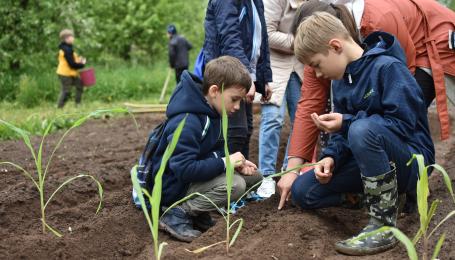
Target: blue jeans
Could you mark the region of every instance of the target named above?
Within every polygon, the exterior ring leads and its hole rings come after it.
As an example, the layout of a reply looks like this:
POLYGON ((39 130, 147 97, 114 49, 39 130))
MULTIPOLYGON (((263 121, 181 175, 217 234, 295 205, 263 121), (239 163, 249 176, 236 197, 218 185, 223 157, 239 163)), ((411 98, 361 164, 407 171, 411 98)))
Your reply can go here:
MULTIPOLYGON (((292 131, 292 125, 294 120, 298 102, 300 98, 301 81, 297 73, 292 72, 289 79, 282 105, 279 107, 275 105, 267 104, 262 105, 261 112, 261 120, 259 138, 259 168, 261 173, 265 176, 271 175, 276 172, 276 164, 279 147, 281 131, 285 119, 286 107, 287 107, 291 122, 291 133, 292 131)), ((283 164, 283 168, 285 168, 287 164, 287 147, 285 157, 283 164)))
POLYGON ((295 203, 305 209, 326 208, 324 207, 339 206, 342 202, 342 193, 363 193, 363 186, 360 174, 370 177, 381 175, 391 170, 389 161, 395 162, 396 168, 399 194, 415 189, 417 181, 418 175, 417 163, 415 161, 409 168, 406 164, 412 156, 412 152, 407 144, 393 132, 384 126, 370 119, 361 119, 352 123, 348 132, 348 144, 352 155, 342 163, 335 166, 332 178, 327 184, 320 184, 315 177, 314 170, 309 171, 298 177, 293 184, 292 189, 292 196, 295 203))

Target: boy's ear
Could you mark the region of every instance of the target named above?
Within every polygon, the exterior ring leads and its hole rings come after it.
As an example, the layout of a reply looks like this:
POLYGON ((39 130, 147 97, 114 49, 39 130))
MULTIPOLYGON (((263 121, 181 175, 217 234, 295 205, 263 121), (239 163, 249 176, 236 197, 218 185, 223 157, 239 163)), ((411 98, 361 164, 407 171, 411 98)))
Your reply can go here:
POLYGON ((337 53, 338 53, 338 54, 342 52, 343 48, 342 42, 338 39, 336 38, 334 38, 329 41, 329 47, 337 53))
POLYGON ((221 92, 221 89, 216 85, 211 85, 209 88, 208 92, 209 96, 214 97, 215 97, 218 92, 221 92))

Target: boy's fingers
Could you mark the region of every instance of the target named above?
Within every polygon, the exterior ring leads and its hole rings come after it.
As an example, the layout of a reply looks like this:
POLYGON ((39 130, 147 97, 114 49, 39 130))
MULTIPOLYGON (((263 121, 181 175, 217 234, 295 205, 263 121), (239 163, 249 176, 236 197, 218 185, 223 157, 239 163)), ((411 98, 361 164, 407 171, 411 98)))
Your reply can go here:
POLYGON ((289 195, 289 190, 282 190, 279 204, 278 209, 279 210, 281 210, 284 206, 287 199, 288 193, 289 195))

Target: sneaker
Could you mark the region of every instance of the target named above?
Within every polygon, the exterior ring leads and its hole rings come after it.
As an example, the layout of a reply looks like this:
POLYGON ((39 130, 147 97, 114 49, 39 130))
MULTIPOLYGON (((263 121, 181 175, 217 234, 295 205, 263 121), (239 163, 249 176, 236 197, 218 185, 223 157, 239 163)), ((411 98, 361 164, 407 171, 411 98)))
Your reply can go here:
POLYGON ((264 178, 261 184, 257 190, 256 192, 257 194, 258 195, 263 198, 269 198, 273 195, 275 194, 276 184, 276 182, 271 178, 264 178))

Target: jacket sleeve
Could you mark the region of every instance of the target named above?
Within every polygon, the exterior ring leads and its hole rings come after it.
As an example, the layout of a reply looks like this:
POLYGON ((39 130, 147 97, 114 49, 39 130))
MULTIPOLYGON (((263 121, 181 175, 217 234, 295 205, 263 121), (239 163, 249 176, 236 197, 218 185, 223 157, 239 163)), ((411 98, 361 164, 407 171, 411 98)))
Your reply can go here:
POLYGON ((62 49, 64 53, 64 57, 68 63, 71 68, 74 69, 80 69, 84 68, 85 65, 81 63, 77 63, 74 59, 74 53, 71 49, 67 47, 63 47, 62 49))
POLYGON ((271 49, 288 54, 293 54, 292 44, 294 39, 293 35, 289 33, 285 33, 278 30, 281 21, 281 17, 286 7, 288 1, 284 0, 264 0, 265 12, 265 18, 267 26, 267 30, 269 39, 269 45, 271 49))
MULTIPOLYGON (((223 173, 224 169, 224 163, 222 159, 213 157, 205 158, 199 158, 202 140, 202 135, 203 127, 197 115, 189 114, 182 132, 173 154, 169 161, 169 168, 183 183, 202 182, 208 181, 223 173)), ((175 125, 182 119, 177 117, 171 120, 176 120, 175 125)), ((168 136, 168 143, 171 142, 173 135, 168 136)))
POLYGON ((392 11, 387 13, 380 19, 376 21, 373 21, 363 28, 362 29, 362 35, 366 36, 376 31, 383 31, 391 34, 395 36, 398 40, 406 55, 407 65, 409 70, 413 73, 415 72, 416 64, 416 49, 414 43, 410 34, 408 30, 404 30, 403 28, 407 28, 407 25, 402 16, 398 11, 392 11))
MULTIPOLYGON (((352 153, 349 147, 347 136, 349 129, 347 128, 343 128, 339 131, 331 134, 326 148, 322 151, 321 155, 321 159, 328 157, 333 158, 335 163, 335 167, 342 164, 352 155, 352 153)), ((347 115, 345 109, 344 111, 335 98, 334 100, 334 112, 344 114, 342 116, 347 115)))
POLYGON ((240 25, 239 22, 239 15, 236 3, 236 0, 217 0, 213 2, 215 22, 219 36, 219 40, 220 52, 223 55, 232 56, 237 58, 246 66, 250 73, 252 72, 250 62, 245 53, 242 42, 240 25))
POLYGON ((270 57, 269 40, 267 32, 267 28, 264 13, 264 6, 262 0, 256 2, 256 4, 259 14, 262 26, 262 38, 261 51, 260 56, 258 62, 258 68, 261 68, 257 72, 263 73, 260 75, 258 81, 262 84, 258 84, 263 87, 255 90, 265 96, 265 84, 270 83, 268 82, 273 82, 272 72, 271 68, 270 57))
POLYGON ((324 114, 330 89, 330 81, 317 78, 313 69, 309 66, 305 66, 304 71, 304 78, 301 90, 301 97, 298 104, 296 113, 294 123, 288 154, 289 157, 297 157, 302 158, 308 161, 311 161, 317 143, 318 137, 320 131, 313 122, 311 118, 311 113, 324 114))
POLYGON ((176 46, 170 42, 169 41, 168 49, 169 59, 169 63, 171 67, 171 68, 175 68, 176 56, 176 46))

